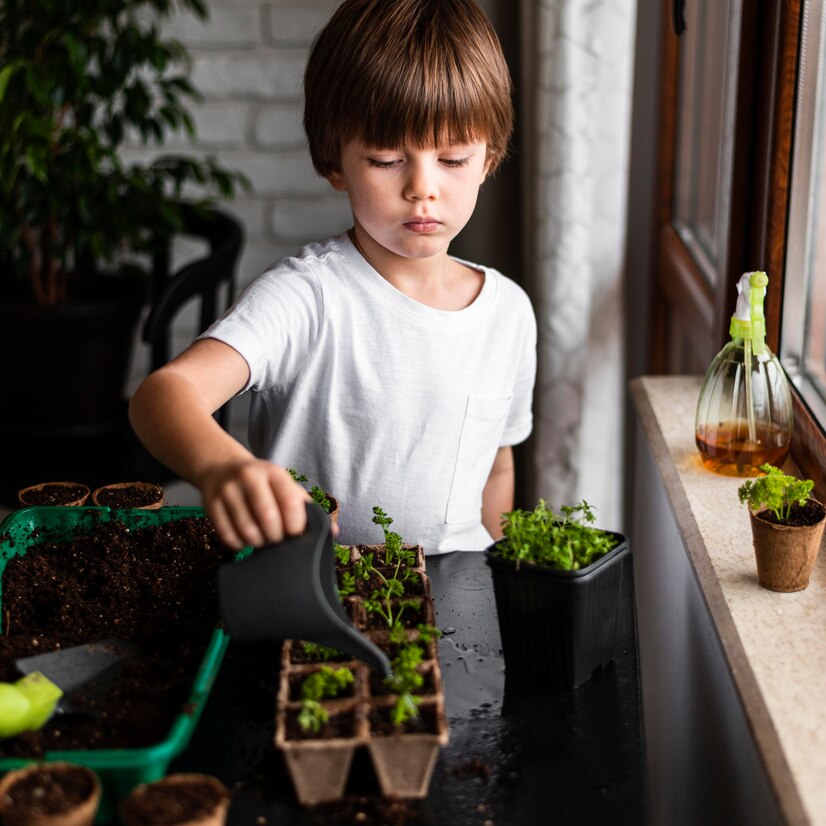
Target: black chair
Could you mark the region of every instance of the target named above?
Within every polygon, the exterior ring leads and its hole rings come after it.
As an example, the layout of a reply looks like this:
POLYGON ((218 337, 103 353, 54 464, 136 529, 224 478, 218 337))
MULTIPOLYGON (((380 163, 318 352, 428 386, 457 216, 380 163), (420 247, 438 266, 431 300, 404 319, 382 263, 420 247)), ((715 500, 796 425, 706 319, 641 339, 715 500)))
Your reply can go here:
MULTIPOLYGON (((206 256, 187 263, 175 272, 170 272, 171 244, 162 244, 153 255, 153 287, 150 311, 143 328, 142 339, 151 346, 151 369, 155 370, 168 362, 171 357, 172 326, 181 309, 193 300, 200 300, 200 313, 197 334, 203 332, 233 301, 235 294, 235 272, 244 241, 243 229, 236 219, 219 209, 188 206, 185 211, 183 229, 180 234, 206 240, 210 247, 206 256), (219 306, 219 292, 225 290, 224 300, 219 306)), ((228 402, 216 414, 216 418, 224 429, 228 426, 229 406, 228 402)))

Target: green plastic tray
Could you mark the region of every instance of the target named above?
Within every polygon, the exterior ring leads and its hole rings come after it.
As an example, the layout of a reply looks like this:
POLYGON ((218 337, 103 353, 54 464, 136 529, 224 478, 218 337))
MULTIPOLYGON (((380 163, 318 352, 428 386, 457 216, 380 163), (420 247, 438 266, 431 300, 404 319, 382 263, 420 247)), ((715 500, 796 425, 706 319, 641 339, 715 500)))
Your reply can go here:
MULTIPOLYGON (((154 746, 131 749, 47 752, 46 761, 61 760, 87 766, 99 775, 104 789, 97 823, 106 823, 114 819, 117 805, 135 785, 160 779, 166 774, 170 762, 186 748, 206 702, 228 645, 229 637, 222 629, 216 627, 195 677, 186 707, 176 718, 166 739, 154 746)), ((0 525, 0 617, 2 617, 2 579, 8 559, 25 552, 38 539, 33 539, 33 532, 37 530, 51 539, 62 540, 92 532, 96 522, 114 520, 124 522, 133 528, 154 526, 185 517, 204 517, 204 509, 189 507, 163 507, 153 511, 133 509, 117 510, 95 507, 28 507, 11 513, 0 525)), ((0 774, 35 761, 25 758, 0 758, 0 774)))

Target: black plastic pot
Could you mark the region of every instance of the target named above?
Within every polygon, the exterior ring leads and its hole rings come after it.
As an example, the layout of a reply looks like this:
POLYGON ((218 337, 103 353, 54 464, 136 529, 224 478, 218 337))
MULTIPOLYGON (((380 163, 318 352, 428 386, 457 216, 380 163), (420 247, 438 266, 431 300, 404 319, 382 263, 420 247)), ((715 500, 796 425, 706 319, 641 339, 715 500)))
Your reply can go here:
POLYGON ((589 680, 595 669, 611 661, 615 657, 619 600, 624 560, 631 550, 626 536, 615 534, 620 543, 607 554, 585 568, 573 571, 563 571, 523 562, 517 568, 515 563, 497 556, 497 542, 485 551, 486 560, 491 569, 505 664, 508 675, 542 680, 553 686, 575 688, 589 680))

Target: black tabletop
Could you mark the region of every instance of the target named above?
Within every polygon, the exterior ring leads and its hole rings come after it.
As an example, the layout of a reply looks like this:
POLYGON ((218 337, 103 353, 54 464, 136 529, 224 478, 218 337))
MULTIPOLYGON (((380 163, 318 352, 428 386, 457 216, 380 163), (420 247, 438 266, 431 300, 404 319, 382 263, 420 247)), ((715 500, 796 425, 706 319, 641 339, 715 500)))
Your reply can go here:
POLYGON ((297 804, 283 760, 273 744, 275 700, 278 677, 279 644, 231 644, 203 715, 187 751, 172 763, 169 771, 200 771, 220 777, 234 793, 228 817, 228 826, 289 826, 348 823, 471 826, 536 826, 544 823, 585 825, 606 822, 639 826, 645 822, 644 764, 631 557, 624 562, 618 657, 576 690, 512 682, 505 673, 490 574, 482 553, 455 553, 427 559, 438 625, 441 630, 440 653, 451 739, 437 761, 427 799, 400 803, 382 800, 366 755, 356 754, 343 801, 306 808, 297 804))

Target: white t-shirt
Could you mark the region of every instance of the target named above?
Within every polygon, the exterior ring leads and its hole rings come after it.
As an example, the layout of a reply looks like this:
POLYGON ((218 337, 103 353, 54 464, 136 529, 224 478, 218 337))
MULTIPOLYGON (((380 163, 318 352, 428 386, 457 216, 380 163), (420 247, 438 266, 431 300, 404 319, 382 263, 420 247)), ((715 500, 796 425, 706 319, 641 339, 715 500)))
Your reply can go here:
POLYGON ((531 405, 536 363, 536 321, 528 298, 521 288, 495 270, 468 264, 485 274, 484 286, 472 304, 458 312, 434 309, 405 296, 373 269, 345 235, 303 248, 297 257, 284 259, 254 281, 226 314, 202 334, 233 346, 249 363, 251 399, 248 439, 255 454, 300 472, 339 500, 339 543, 381 542, 383 531, 371 521, 375 504, 395 520, 391 526, 406 542, 423 545, 427 553, 484 549, 492 540, 481 522, 481 495, 498 448, 524 441, 532 429, 531 405))

